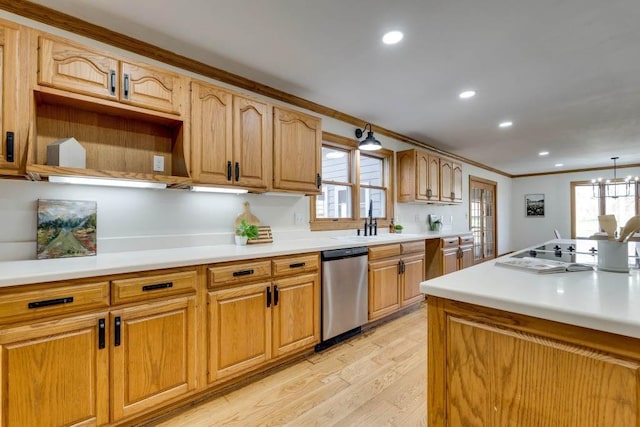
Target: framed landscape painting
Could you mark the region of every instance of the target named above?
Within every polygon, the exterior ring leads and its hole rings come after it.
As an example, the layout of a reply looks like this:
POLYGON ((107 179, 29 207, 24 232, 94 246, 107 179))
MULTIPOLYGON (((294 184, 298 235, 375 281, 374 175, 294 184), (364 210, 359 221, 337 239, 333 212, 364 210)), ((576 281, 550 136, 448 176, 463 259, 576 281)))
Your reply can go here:
POLYGON ((544 194, 525 194, 525 207, 526 217, 544 217, 545 213, 545 199, 544 194))
POLYGON ((39 199, 37 209, 37 259, 89 256, 96 255, 96 236, 97 202, 91 201, 47 200, 39 199))

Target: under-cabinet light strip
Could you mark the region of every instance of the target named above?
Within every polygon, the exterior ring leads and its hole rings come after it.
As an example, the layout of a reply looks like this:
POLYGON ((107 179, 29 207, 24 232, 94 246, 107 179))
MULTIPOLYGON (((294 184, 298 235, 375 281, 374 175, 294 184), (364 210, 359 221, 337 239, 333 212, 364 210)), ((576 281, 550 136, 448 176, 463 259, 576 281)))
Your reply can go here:
POLYGON ((132 188, 164 189, 167 187, 166 183, 144 181, 97 178, 66 176, 57 176, 53 175, 48 178, 49 182, 53 183, 70 184, 101 186, 125 187, 132 188))
POLYGON ((190 186, 190 191, 197 192, 223 193, 237 194, 241 194, 248 193, 248 190, 244 189, 225 188, 221 187, 194 186, 190 186))

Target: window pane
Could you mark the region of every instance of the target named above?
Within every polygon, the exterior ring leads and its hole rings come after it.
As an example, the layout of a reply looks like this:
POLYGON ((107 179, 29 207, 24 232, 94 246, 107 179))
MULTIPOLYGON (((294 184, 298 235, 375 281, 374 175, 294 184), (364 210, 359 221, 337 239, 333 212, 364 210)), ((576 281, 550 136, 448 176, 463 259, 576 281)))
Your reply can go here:
POLYGON ((383 160, 379 158, 362 155, 360 155, 360 185, 383 186, 383 160))
POLYGON ((369 207, 372 206, 372 218, 386 218, 386 191, 379 189, 361 188, 360 193, 360 217, 364 218, 369 216, 369 207))
POLYGON ((591 185, 577 185, 575 188, 575 200, 576 230, 576 238, 587 238, 599 231, 598 219, 599 211, 599 202, 593 195, 593 191, 591 185))
MULTIPOLYGON (((606 214, 613 214, 616 218, 618 227, 622 227, 630 217, 635 216, 635 186, 631 184, 630 189, 630 195, 633 195, 634 197, 621 197, 615 198, 607 197, 605 200, 605 206, 606 214)), ((615 185, 615 194, 626 195, 626 185, 622 183, 615 185)), ((610 191, 609 194, 614 194, 614 191, 610 191)))
POLYGON ((349 156, 347 151, 336 149, 337 148, 322 146, 322 179, 325 181, 331 181, 348 183, 352 182, 349 176, 349 156))
POLYGON ((351 188, 348 186, 335 185, 329 184, 322 184, 322 194, 317 196, 316 197, 316 218, 349 218, 352 216, 351 197, 351 188))

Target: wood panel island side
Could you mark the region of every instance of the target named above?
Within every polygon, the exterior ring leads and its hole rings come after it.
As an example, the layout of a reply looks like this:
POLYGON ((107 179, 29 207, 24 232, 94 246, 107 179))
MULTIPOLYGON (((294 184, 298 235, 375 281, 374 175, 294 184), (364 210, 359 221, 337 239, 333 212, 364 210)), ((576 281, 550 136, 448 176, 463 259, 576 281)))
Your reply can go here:
POLYGON ((421 291, 427 295, 428 311, 427 401, 429 426, 614 426, 640 426, 640 271, 632 269, 630 273, 590 271, 550 274, 538 274, 495 266, 494 260, 464 270, 421 283, 421 291))

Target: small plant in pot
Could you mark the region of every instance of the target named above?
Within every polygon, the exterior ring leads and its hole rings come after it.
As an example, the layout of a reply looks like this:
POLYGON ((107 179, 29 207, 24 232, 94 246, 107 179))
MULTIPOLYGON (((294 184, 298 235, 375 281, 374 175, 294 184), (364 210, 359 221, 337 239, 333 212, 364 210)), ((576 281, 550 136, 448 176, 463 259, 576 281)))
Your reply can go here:
POLYGON ((256 225, 247 223, 245 219, 242 219, 240 224, 236 227, 235 240, 236 244, 241 245, 246 245, 249 239, 255 239, 259 237, 258 228, 256 225))
POLYGON ((402 233, 403 227, 401 224, 397 224, 393 227, 395 228, 395 233, 402 233))

